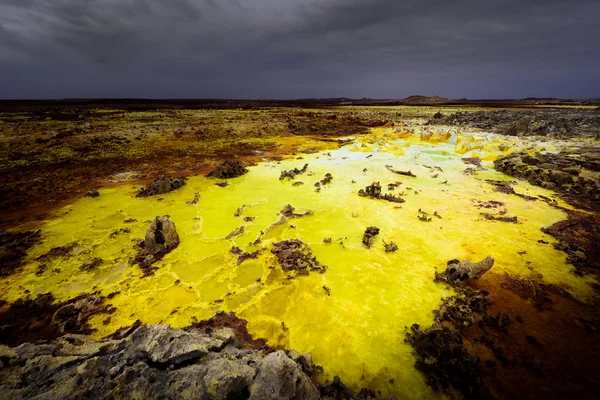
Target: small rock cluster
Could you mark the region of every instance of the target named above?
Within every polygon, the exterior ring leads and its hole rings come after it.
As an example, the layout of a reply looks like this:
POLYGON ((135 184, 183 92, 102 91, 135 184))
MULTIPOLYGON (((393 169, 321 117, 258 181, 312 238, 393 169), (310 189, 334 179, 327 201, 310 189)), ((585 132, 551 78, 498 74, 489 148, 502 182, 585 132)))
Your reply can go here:
POLYGON ((271 251, 277 258, 279 264, 284 271, 295 271, 301 275, 305 275, 312 271, 322 273, 326 272, 327 267, 319 263, 313 255, 311 249, 303 242, 297 239, 291 239, 289 240, 284 240, 273 244, 271 251))
POLYGON ((600 151, 596 148, 582 148, 575 150, 554 154, 538 154, 531 156, 524 152, 513 153, 494 161, 495 169, 506 174, 527 180, 531 184, 571 195, 582 197, 596 203, 600 201, 600 151))
POLYGON ((398 196, 388 193, 382 193, 382 189, 379 182, 375 182, 362 189, 360 189, 358 193, 360 197, 368 197, 374 199, 378 199, 385 200, 390 202, 399 203, 404 203, 405 201, 404 199, 398 196))
POLYGON ((234 160, 227 160, 217 166, 214 170, 210 172, 207 176, 220 179, 228 179, 238 177, 243 175, 247 173, 248 171, 240 161, 234 160))
POLYGON ((152 196, 167 193, 177 189, 185 185, 186 179, 185 177, 173 178, 169 176, 163 176, 158 178, 153 182, 145 187, 140 189, 136 195, 139 198, 152 196))

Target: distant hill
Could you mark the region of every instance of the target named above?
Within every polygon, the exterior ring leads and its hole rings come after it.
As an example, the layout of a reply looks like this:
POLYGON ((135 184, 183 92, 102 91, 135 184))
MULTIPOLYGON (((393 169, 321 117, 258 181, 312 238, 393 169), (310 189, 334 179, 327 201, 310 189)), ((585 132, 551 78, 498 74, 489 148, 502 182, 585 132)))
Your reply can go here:
POLYGON ((399 101, 400 103, 408 105, 434 105, 448 103, 450 99, 437 96, 429 96, 417 95, 413 95, 405 98, 399 101))

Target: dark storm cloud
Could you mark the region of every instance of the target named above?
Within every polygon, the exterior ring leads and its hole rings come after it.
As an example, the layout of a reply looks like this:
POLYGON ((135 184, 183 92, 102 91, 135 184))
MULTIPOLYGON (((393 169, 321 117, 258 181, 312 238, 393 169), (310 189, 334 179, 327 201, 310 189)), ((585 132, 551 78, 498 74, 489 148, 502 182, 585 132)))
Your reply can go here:
POLYGON ((596 0, 465 1, 459 0, 245 0, 0 0, 0 97, 248 97, 361 97, 396 98, 418 93, 458 97, 516 97, 535 96, 600 97, 600 77, 596 67, 600 63, 599 28, 600 3, 596 0))

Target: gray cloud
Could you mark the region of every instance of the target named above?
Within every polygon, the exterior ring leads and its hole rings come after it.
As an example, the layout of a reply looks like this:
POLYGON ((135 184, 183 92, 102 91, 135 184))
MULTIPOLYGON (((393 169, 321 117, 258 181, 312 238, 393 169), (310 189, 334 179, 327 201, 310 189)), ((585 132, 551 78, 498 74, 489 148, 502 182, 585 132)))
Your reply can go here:
POLYGON ((450 97, 524 97, 529 96, 600 97, 599 49, 595 38, 600 36, 600 28, 595 18, 600 14, 600 4, 595 0, 508 0, 504 1, 428 0, 169 0, 0 0, 0 98, 107 97, 232 97, 241 98, 352 97, 397 98, 413 94, 437 94, 450 97))

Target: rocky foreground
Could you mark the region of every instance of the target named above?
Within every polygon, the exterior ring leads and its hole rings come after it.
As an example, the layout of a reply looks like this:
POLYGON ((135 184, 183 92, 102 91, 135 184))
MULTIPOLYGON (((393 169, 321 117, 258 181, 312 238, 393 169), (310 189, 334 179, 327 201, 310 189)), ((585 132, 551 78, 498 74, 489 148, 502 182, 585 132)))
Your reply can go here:
POLYGON ((17 347, 0 346, 0 399, 66 399, 150 398, 161 399, 187 398, 202 399, 362 399, 375 398, 367 390, 355 395, 336 378, 333 383, 323 386, 316 383, 320 368, 314 365, 310 356, 291 351, 278 351, 264 346, 264 342, 252 340, 232 314, 222 319, 229 320, 230 326, 216 326, 215 319, 187 329, 175 329, 165 325, 144 325, 139 323, 98 342, 84 335, 68 334, 44 344, 24 343, 17 347))

